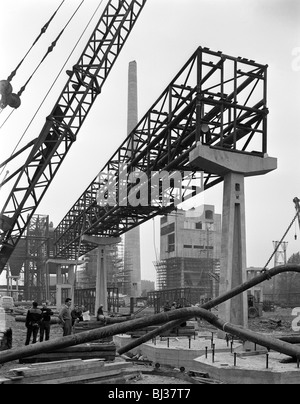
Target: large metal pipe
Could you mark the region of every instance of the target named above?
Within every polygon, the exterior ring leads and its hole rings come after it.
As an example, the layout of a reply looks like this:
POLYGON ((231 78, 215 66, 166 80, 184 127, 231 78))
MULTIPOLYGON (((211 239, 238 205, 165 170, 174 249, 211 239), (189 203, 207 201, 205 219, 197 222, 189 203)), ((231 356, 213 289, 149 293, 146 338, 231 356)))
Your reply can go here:
POLYGON ((168 323, 151 331, 148 333, 136 339, 133 339, 130 343, 123 347, 119 348, 117 352, 121 355, 131 350, 152 339, 173 328, 178 327, 182 323, 182 319, 178 320, 176 320, 168 323))
MULTIPOLYGON (((263 282, 270 279, 280 273, 285 272, 300 272, 300 266, 296 265, 286 265, 284 266, 279 266, 270 270, 264 271, 259 275, 239 286, 208 302, 201 306, 201 308, 208 310, 213 308, 235 296, 263 282)), ((139 338, 138 338, 131 342, 126 346, 119 349, 118 353, 122 354, 127 352, 152 339, 164 332, 168 331, 177 325, 173 323, 169 323, 162 326, 139 338)))
MULTIPOLYGON (((204 318, 208 321, 213 320, 213 325, 217 326, 220 325, 225 332, 234 333, 238 336, 242 336, 238 332, 242 332, 240 328, 227 323, 227 324, 216 318, 210 317, 213 315, 206 311, 225 301, 266 280, 270 279, 277 274, 285 272, 296 272, 300 273, 300 265, 287 265, 274 268, 262 274, 207 303, 201 308, 188 308, 180 309, 169 312, 127 321, 123 323, 107 326, 102 328, 84 332, 59 339, 36 344, 21 348, 11 350, 6 352, 0 353, 0 364, 54 350, 85 343, 123 333, 136 330, 146 326, 165 324, 180 319, 184 321, 190 318, 197 317, 204 318)), ((279 345, 271 338, 263 336, 260 340, 260 335, 257 333, 255 337, 258 344, 264 345, 267 340, 270 349, 275 349, 288 355, 295 356, 300 358, 300 349, 289 344, 279 341, 282 344, 286 344, 285 346, 279 345)), ((250 340, 252 332, 245 330, 244 338, 250 340)), ((170 328, 174 326, 169 324, 170 328)))
POLYGON ((142 318, 89 331, 65 337, 61 339, 28 346, 20 349, 4 352, 0 354, 0 363, 4 363, 13 360, 35 355, 39 353, 52 351, 74 345, 86 343, 96 339, 99 339, 134 330, 147 326, 166 323, 170 321, 181 320, 194 317, 199 317, 204 319, 214 326, 222 330, 245 340, 248 340, 284 354, 300 359, 300 347, 266 336, 241 328, 240 327, 223 321, 210 312, 201 308, 193 307, 191 308, 185 308, 142 318))

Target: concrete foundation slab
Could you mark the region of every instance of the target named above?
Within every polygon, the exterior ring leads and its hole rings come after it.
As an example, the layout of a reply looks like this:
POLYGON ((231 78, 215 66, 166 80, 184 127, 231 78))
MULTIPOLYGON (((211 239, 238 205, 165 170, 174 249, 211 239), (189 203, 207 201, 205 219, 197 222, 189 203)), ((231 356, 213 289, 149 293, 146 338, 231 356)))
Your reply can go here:
MULTIPOLYGON (((189 339, 185 337, 170 338, 156 339, 156 342, 152 341, 144 344, 130 352, 135 355, 137 354, 141 355, 146 359, 156 364, 171 366, 175 368, 185 368, 186 371, 191 370, 196 370, 194 360, 200 356, 205 355, 207 350, 208 357, 212 359, 212 346, 211 333, 206 334, 203 338, 189 339)), ((227 352, 231 350, 231 343, 227 347, 227 342, 221 338, 217 340, 214 340, 216 353, 227 352)), ((132 340, 128 335, 118 335, 114 337, 114 342, 118 348, 125 346, 132 340)), ((233 349, 241 349, 242 344, 235 341, 233 344, 233 349)))
POLYGON ((266 368, 267 360, 266 355, 246 356, 237 357, 236 362, 236 366, 234 366, 234 354, 228 353, 216 353, 215 357, 215 361, 213 364, 210 358, 206 359, 203 355, 195 360, 195 370, 209 374, 209 377, 229 384, 300 384, 300 371, 295 363, 287 364, 280 363, 280 361, 287 358, 286 356, 275 352, 270 352, 268 360, 268 369, 266 368))

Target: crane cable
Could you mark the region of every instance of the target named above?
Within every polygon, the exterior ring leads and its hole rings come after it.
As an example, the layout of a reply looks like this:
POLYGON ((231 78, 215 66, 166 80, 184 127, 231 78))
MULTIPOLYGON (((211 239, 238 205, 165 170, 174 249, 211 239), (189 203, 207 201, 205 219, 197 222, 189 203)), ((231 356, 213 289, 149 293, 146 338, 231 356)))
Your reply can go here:
POLYGON ((47 57, 54 49, 57 44, 57 43, 64 32, 77 13, 80 8, 84 2, 86 0, 82 0, 81 2, 69 20, 65 26, 54 41, 52 42, 43 58, 27 81, 21 88, 17 94, 20 97, 25 90, 28 84, 31 80, 35 74, 47 57))
POLYGON ((61 7, 65 1, 66 0, 63 0, 52 16, 47 23, 43 26, 39 35, 35 40, 23 58, 17 66, 11 73, 9 77, 7 79, 8 82, 12 82, 11 81, 16 74, 18 70, 21 66, 31 51, 40 39, 41 38, 43 34, 45 34, 49 26, 61 7))
MULTIPOLYGON (((103 0, 100 0, 100 1, 93 14, 89 20, 83 31, 80 36, 65 62, 60 70, 45 96, 26 128, 24 132, 21 136, 11 155, 11 157, 13 156, 17 148, 21 142, 31 125, 38 113, 41 108, 48 97, 54 86, 62 73, 64 69, 74 52, 82 38, 89 27, 91 23, 103 2, 103 0)), ((7 165, 8 164, 4 165, 0 173, 0 177, 1 176, 5 169, 7 165)), ((1 130, 3 126, 7 120, 1 125, 0 130, 1 130)))
POLYGON ((51 44, 48 49, 46 53, 25 84, 21 88, 17 94, 12 94, 12 87, 9 81, 4 80, 0 83, 2 86, 0 90, 2 97, 0 105, 0 114, 8 104, 11 107, 16 109, 20 107, 21 103, 21 96, 25 90, 27 86, 35 74, 47 57, 54 49, 58 41, 74 17, 85 0, 82 0, 80 4, 75 11, 63 29, 57 37, 51 44), (9 99, 9 101, 6 100, 9 99))
MULTIPOLYGON (((43 26, 39 35, 23 58, 17 66, 11 73, 7 79, 8 80, 0 80, 0 93, 1 97, 0 108, 0 112, 1 114, 7 105, 15 109, 19 108, 21 104, 20 96, 12 92, 13 88, 10 82, 16 74, 18 70, 25 60, 28 55, 44 33, 46 32, 50 24, 61 7, 66 0, 63 0, 62 2, 55 12, 46 24, 43 26)), ((5 122, 9 119, 12 114, 12 111, 6 119, 5 122)))

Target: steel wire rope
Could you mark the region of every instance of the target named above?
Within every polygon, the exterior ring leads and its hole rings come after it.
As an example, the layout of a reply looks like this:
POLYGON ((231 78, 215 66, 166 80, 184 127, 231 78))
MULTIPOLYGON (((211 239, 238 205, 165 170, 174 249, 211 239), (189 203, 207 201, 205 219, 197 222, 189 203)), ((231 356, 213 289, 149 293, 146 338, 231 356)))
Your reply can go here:
POLYGON ((26 88, 29 83, 37 71, 43 63, 48 56, 54 49, 61 37, 64 32, 75 16, 85 0, 82 0, 81 2, 66 24, 62 30, 56 38, 51 44, 48 49, 46 53, 31 75, 26 82, 21 88, 17 94, 20 97, 22 95, 26 88))
MULTIPOLYGON (((48 97, 53 88, 63 71, 77 47, 82 38, 89 27, 91 23, 103 2, 103 0, 101 0, 88 22, 76 43, 72 50, 55 79, 46 94, 36 111, 31 119, 24 132, 21 136, 11 155, 11 157, 13 156, 24 137, 38 113, 48 97)), ((7 165, 8 164, 4 165, 0 173, 0 177, 2 175, 7 165)), ((4 124, 0 127, 0 131, 1 130, 4 124)))
POLYGON ((25 55, 14 70, 11 73, 7 80, 8 81, 10 82, 16 74, 18 70, 21 66, 31 51, 40 39, 41 38, 43 34, 45 34, 49 26, 63 4, 66 0, 63 0, 51 17, 48 21, 42 28, 40 33, 31 46, 25 55))
MULTIPOLYGON (((43 34, 45 34, 49 26, 57 13, 65 1, 66 0, 63 0, 52 16, 47 23, 43 26, 39 35, 35 40, 25 55, 14 70, 11 73, 8 77, 6 81, 8 82, 6 83, 10 83, 15 76, 18 70, 21 66, 31 51, 40 39, 41 38, 43 34)), ((13 110, 8 116, 0 128, 1 129, 2 127, 10 117, 13 113, 14 109, 13 110)), ((5 107, 1 108, 0 109, 0 113, 2 113, 5 107)))

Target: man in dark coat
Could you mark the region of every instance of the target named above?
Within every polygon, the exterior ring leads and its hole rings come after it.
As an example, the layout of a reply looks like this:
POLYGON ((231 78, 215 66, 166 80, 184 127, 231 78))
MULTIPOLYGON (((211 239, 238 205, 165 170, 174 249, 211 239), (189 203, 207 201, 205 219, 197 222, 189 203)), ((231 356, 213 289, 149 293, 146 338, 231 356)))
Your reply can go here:
POLYGON ((59 319, 61 326, 63 329, 63 336, 68 336, 72 334, 72 318, 70 308, 72 303, 72 299, 68 298, 65 300, 65 304, 62 308, 59 314, 59 319))
POLYGON ((25 324, 27 328, 27 335, 25 345, 29 345, 30 343, 31 336, 33 336, 32 344, 35 344, 37 339, 38 332, 40 327, 40 323, 42 318, 42 312, 38 307, 38 303, 33 301, 32 308, 28 310, 26 318, 26 322, 25 324))
POLYGON ((50 338, 50 332, 51 316, 54 314, 50 308, 48 308, 48 303, 46 302, 45 301, 42 305, 42 310, 41 308, 42 314, 42 319, 40 325, 40 342, 43 342, 44 338, 44 334, 45 335, 45 339, 47 342, 50 338))

